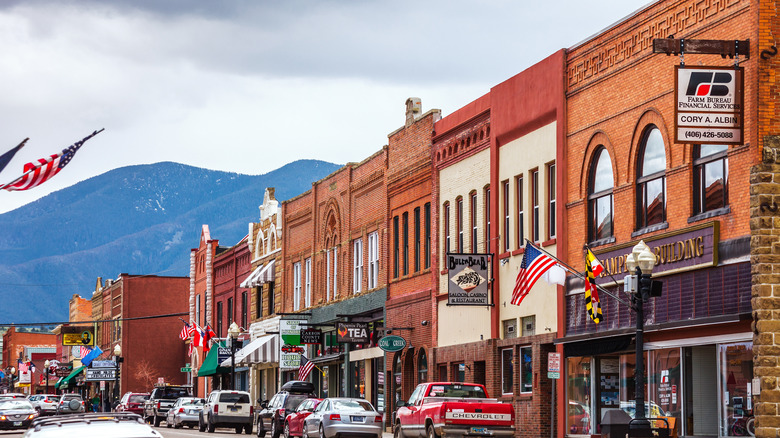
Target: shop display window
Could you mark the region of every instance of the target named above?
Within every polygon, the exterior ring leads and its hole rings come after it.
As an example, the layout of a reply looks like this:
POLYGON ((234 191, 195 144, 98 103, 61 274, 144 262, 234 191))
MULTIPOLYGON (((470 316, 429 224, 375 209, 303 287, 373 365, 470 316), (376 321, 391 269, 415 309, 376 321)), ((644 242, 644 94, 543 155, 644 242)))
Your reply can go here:
POLYGON ((723 344, 719 346, 719 359, 721 367, 720 380, 723 387, 721 409, 721 436, 746 436, 755 434, 753 415, 752 385, 753 371, 753 360, 752 343, 745 343, 723 344))
POLYGON ((590 416, 591 408, 591 379, 590 375, 591 361, 591 357, 569 357, 567 360, 567 367, 568 373, 567 378, 568 410, 566 429, 572 434, 589 434, 591 426, 590 416))
POLYGON ((519 357, 520 361, 520 393, 530 393, 533 389, 533 356, 531 347, 520 348, 520 353, 519 357))

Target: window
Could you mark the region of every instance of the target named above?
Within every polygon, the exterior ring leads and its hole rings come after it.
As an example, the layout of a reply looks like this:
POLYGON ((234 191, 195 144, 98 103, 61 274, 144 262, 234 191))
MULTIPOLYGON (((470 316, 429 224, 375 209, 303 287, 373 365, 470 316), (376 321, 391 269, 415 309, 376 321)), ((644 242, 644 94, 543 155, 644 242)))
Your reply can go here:
POLYGON ((533 170, 531 173, 531 191, 532 213, 532 222, 531 226, 532 230, 532 238, 536 243, 540 240, 539 236, 540 234, 539 230, 540 226, 539 207, 539 174, 538 170, 533 170))
POLYGON ((353 243, 354 270, 353 281, 353 292, 357 293, 361 291, 362 285, 363 257, 363 244, 362 239, 356 239, 353 243))
POLYGON ((665 222, 665 174, 666 162, 663 138, 659 129, 651 124, 645 132, 641 143, 639 165, 637 171, 637 229, 642 229, 649 226, 665 222))
POLYGON ((222 303, 221 301, 217 303, 217 328, 216 332, 218 337, 222 337, 223 335, 223 330, 222 332, 223 324, 223 301, 222 303))
POLYGON ((694 215, 723 208, 728 205, 728 162, 727 157, 728 145, 713 145, 703 144, 694 146, 693 154, 694 174, 694 215))
POLYGON ((504 181, 502 185, 503 185, 503 214, 504 218, 503 231, 503 249, 505 252, 510 250, 510 240, 509 236, 510 224, 510 185, 509 181, 504 181))
POLYGON ((556 190, 556 167, 554 163, 547 166, 547 186, 548 200, 547 223, 548 239, 552 239, 556 237, 556 196, 557 198, 556 190))
POLYGON ((463 199, 458 197, 457 201, 457 208, 456 215, 458 234, 458 245, 457 249, 459 253, 464 253, 464 235, 463 212, 463 199))
POLYGON ((294 297, 293 310, 296 311, 300 310, 301 296, 301 262, 293 263, 293 277, 294 297))
POLYGON ((516 211, 517 221, 516 225, 517 247, 520 248, 524 246, 524 208, 523 185, 523 176, 518 176, 515 181, 516 189, 516 211))
POLYGON ((418 383, 422 383, 427 382, 428 367, 427 360, 427 356, 425 350, 421 350, 419 354, 418 361, 418 383))
POLYGON ((491 222, 490 214, 491 202, 490 194, 492 194, 489 187, 485 189, 484 197, 485 195, 485 205, 484 210, 485 216, 485 227, 484 250, 485 253, 489 253, 490 251, 491 222))
POLYGON ((268 311, 269 315, 276 313, 275 310, 275 283, 273 282, 269 282, 268 284, 269 288, 268 293, 268 311))
POLYGON ((502 321, 503 329, 503 338, 506 339, 516 338, 518 336, 517 325, 517 319, 512 318, 514 319, 510 319, 502 321))
POLYGON ((612 164, 608 153, 602 145, 595 153, 594 159, 590 169, 589 194, 588 198, 589 214, 589 241, 596 241, 612 237, 613 233, 613 189, 614 181, 612 164))
POLYGON ((229 327, 234 320, 234 301, 232 297, 227 299, 227 324, 229 327))
POLYGON ((262 318, 263 316, 263 295, 262 291, 264 286, 262 285, 261 285, 255 289, 257 290, 256 297, 256 310, 255 308, 256 314, 256 318, 262 318))
POLYGON ((509 348, 501 350, 501 375, 502 395, 513 394, 513 348, 509 348))
POLYGON ((470 210, 471 232, 471 250, 474 254, 478 252, 478 236, 477 213, 477 197, 476 192, 472 192, 470 196, 470 210))
POLYGON ((393 278, 398 278, 399 274, 399 244, 399 219, 397 215, 393 219, 393 261, 394 259, 393 268, 393 278))
POLYGON ((331 268, 331 262, 332 255, 330 250, 326 250, 326 301, 329 301, 331 298, 331 275, 332 277, 331 268))
POLYGON ((198 325, 203 325, 201 318, 201 304, 200 295, 196 295, 195 300, 195 320, 198 325))
POLYGON ((409 263, 408 264, 409 257, 409 233, 408 212, 404 212, 402 216, 403 236, 403 276, 408 275, 409 269, 408 271, 409 263))
POLYGON ((248 306, 247 299, 247 292, 242 292, 241 301, 242 299, 241 306, 241 327, 248 327, 247 320, 247 310, 248 306))
POLYGON ((376 288, 378 283, 378 263, 379 259, 378 244, 378 232, 369 233, 368 238, 369 253, 368 256, 369 260, 368 279, 368 289, 376 288))
POLYGON ((535 335, 535 315, 526 316, 521 318, 522 324, 522 336, 531 336, 535 335))
POLYGON ((414 236, 415 240, 414 251, 414 272, 419 272, 420 268, 421 237, 420 208, 418 207, 414 209, 414 236))
POLYGON ((445 254, 451 253, 450 234, 450 208, 449 203, 445 203, 444 208, 444 228, 445 254))
POLYGON ((533 362, 532 347, 524 347, 520 349, 520 391, 522 393, 528 393, 533 391, 533 362))
POLYGON ((335 299, 338 295, 338 284, 337 280, 338 268, 338 247, 334 246, 332 250, 333 256, 332 255, 333 261, 333 296, 335 299))
POLYGON ((424 220, 425 232, 424 243, 425 247, 424 252, 424 268, 426 269, 430 268, 431 238, 431 212, 430 203, 426 203, 424 206, 424 220))
POLYGON ((312 296, 311 281, 312 269, 311 258, 307 258, 305 261, 305 267, 306 271, 305 276, 305 288, 306 286, 305 295, 305 307, 311 307, 311 302, 312 296))

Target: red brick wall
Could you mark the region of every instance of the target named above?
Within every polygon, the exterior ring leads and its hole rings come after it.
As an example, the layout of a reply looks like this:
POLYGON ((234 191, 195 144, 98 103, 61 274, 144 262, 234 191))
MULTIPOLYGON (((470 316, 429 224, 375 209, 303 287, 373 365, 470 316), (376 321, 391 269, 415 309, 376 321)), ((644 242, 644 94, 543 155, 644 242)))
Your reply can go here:
POLYGON ((3 366, 7 368, 12 366, 16 368, 18 359, 23 354, 25 346, 30 347, 56 347, 56 335, 43 333, 33 333, 17 332, 15 327, 10 327, 3 336, 3 366))
MULTIPOLYGON (((249 289, 239 287, 240 283, 248 276, 251 270, 250 257, 250 251, 244 239, 239 244, 217 255, 214 261, 214 319, 215 323, 213 327, 216 333, 218 318, 217 312, 218 303, 222 303, 222 333, 217 333, 218 337, 225 337, 231 321, 236 321, 237 325, 242 326, 242 293, 247 292, 247 306, 249 306, 249 289), (228 307, 227 302, 230 297, 233 301, 233 315, 228 315, 228 307)), ((250 317, 247 312, 247 326, 250 317)))

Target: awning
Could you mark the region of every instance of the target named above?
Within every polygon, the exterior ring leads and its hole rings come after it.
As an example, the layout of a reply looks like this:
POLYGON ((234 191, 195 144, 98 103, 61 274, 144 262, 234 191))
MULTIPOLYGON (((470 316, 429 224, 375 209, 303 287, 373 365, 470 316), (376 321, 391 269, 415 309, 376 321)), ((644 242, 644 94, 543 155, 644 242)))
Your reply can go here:
POLYGON ((81 366, 75 370, 70 374, 57 383, 56 386, 57 389, 62 389, 67 387, 72 379, 73 379, 82 372, 86 369, 86 366, 81 366))
POLYGON ((218 351, 219 347, 225 347, 225 343, 221 341, 212 344, 211 348, 198 371, 198 377, 209 376, 216 374, 221 374, 230 373, 230 368, 225 368, 218 365, 218 351))
MULTIPOLYGON (((270 362, 278 362, 278 335, 274 334, 270 334, 259 337, 240 350, 235 353, 236 364, 250 364, 270 362)), ((219 364, 223 367, 231 367, 231 357, 219 364)))
POLYGON ((271 259, 266 265, 257 267, 240 285, 241 288, 257 287, 265 283, 274 281, 275 273, 275 259, 271 259))

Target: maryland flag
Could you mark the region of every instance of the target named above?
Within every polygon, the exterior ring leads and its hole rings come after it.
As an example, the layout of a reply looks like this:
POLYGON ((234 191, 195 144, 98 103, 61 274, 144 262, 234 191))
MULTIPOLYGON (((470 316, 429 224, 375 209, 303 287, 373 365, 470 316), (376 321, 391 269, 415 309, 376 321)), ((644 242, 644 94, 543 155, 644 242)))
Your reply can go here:
POLYGON ((603 267, 588 247, 585 262, 586 268, 585 293, 586 309, 589 317, 597 324, 602 320, 602 311, 600 306, 600 302, 595 282, 595 276, 600 274, 603 270, 603 267))

